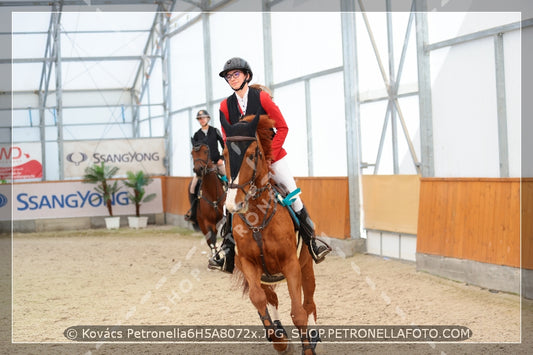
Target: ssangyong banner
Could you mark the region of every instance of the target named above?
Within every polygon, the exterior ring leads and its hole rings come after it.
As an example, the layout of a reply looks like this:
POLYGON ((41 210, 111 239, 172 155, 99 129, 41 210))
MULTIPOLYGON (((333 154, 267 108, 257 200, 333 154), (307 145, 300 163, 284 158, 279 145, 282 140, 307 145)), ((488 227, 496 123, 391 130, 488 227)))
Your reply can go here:
POLYGON ((160 138, 142 138, 138 139, 95 141, 80 141, 64 142, 63 147, 64 176, 70 178, 82 178, 85 172, 86 167, 104 162, 107 165, 119 167, 118 176, 125 176, 127 171, 131 171, 136 172, 141 170, 151 175, 166 175, 166 168, 164 164, 164 156, 165 148, 164 139, 160 138))
POLYGON ((0 144, 0 180, 11 181, 37 179, 42 179, 43 171, 42 164, 41 143, 17 143, 19 144, 12 145, 0 144))
MULTIPOLYGON (((12 220, 21 220, 99 216, 108 216, 108 211, 102 199, 94 189, 95 185, 72 181, 70 182, 34 183, 7 185, 0 185, 0 221, 3 216, 10 216, 10 213, 1 213, 4 208, 12 208, 12 220)), ((145 187, 147 195, 153 193, 157 195, 155 199, 141 205, 140 211, 141 215, 163 212, 161 185, 161 180, 156 178, 152 183, 145 187)), ((113 216, 127 215, 131 216, 135 215, 135 207, 127 197, 130 188, 123 186, 113 197, 113 216)), ((119 181, 119 186, 123 185, 119 181)))

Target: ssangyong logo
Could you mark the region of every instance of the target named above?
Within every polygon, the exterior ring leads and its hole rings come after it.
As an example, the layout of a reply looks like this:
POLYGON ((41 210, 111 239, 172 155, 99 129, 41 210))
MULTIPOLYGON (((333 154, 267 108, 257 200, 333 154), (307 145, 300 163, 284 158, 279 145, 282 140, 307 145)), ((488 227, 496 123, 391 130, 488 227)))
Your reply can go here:
POLYGON ((71 153, 66 156, 66 160, 72 163, 73 163, 77 166, 79 166, 79 164, 87 160, 88 156, 85 153, 79 152, 75 153, 71 153))
POLYGON ((8 198, 5 195, 0 193, 0 208, 5 206, 5 204, 6 206, 8 202, 8 198))

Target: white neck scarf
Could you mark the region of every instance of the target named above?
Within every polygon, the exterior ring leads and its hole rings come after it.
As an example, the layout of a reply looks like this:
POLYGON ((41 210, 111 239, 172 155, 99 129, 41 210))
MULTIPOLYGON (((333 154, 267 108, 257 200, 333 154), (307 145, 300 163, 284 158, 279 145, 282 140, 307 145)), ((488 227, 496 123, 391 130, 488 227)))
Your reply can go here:
POLYGON ((249 91, 248 88, 242 98, 236 93, 235 94, 240 107, 243 114, 247 113, 246 112, 248 97, 248 93, 249 91))

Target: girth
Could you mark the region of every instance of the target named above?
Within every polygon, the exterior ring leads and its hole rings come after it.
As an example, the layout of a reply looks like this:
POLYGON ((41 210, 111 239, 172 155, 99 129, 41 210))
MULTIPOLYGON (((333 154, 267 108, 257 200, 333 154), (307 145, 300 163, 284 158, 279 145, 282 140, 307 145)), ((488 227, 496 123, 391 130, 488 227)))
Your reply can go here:
MULTIPOLYGON (((257 226, 253 226, 246 218, 244 214, 240 213, 238 214, 241 219, 248 227, 252 232, 252 236, 259 248, 261 261, 264 273, 269 277, 273 275, 269 272, 265 261, 263 244, 262 233, 264 229, 270 222, 275 214, 277 210, 277 201, 271 196, 274 196, 270 193, 270 199, 262 221, 261 225, 257 226), (272 207, 272 211, 269 216, 269 211, 272 207)), ((271 191, 270 184, 267 184, 269 192, 271 191)))

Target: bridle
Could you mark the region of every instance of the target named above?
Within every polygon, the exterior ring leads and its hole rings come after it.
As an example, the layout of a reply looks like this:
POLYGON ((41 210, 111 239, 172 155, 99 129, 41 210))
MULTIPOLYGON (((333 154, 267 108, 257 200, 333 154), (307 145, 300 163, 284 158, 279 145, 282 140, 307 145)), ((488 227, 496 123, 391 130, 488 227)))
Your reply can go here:
POLYGON ((201 166, 199 177, 203 177, 212 172, 216 172, 217 168, 212 166, 211 161, 209 157, 210 155, 209 152, 209 146, 205 144, 200 144, 193 147, 193 150, 197 152, 204 146, 207 147, 208 151, 207 155, 208 157, 207 159, 198 158, 194 158, 193 163, 195 166, 197 161, 203 163, 202 168, 201 166))
MULTIPOLYGON (((277 210, 277 202, 272 191, 272 186, 269 180, 263 187, 259 188, 254 184, 257 176, 257 169, 258 161, 262 154, 258 142, 254 154, 254 167, 252 176, 250 180, 241 184, 236 184, 232 182, 228 182, 228 188, 239 189, 245 194, 245 205, 249 200, 251 198, 255 200, 266 190, 270 190, 268 204, 265 210, 261 224, 253 226, 243 213, 238 213, 238 215, 252 233, 252 236, 259 248, 261 261, 263 270, 268 277, 272 277, 266 265, 264 254, 262 232, 266 226, 270 223, 277 210), (250 186, 248 191, 244 191, 246 186, 250 186)), ((238 136, 226 137, 226 141, 234 142, 251 141, 257 141, 257 137, 238 136)))
MULTIPOLYGON (((228 184, 228 189, 238 189, 242 191, 245 195, 245 203, 247 203, 250 198, 257 199, 262 193, 264 191, 272 187, 269 181, 264 187, 258 188, 255 183, 256 178, 257 174, 257 168, 259 157, 261 157, 262 153, 259 147, 259 144, 257 144, 254 154, 254 166, 252 176, 247 182, 239 184, 235 184, 232 179, 228 184), (245 189, 246 186, 250 186, 247 192, 245 189)), ((257 141, 257 137, 239 136, 234 136, 230 137, 226 137, 226 141, 232 142, 253 141, 257 141)))
POLYGON ((199 193, 198 197, 203 200, 211 206, 216 209, 220 203, 225 198, 225 194, 224 187, 222 187, 222 193, 219 197, 218 192, 218 186, 216 195, 217 199, 216 201, 212 201, 206 198, 203 194, 203 188, 202 190, 203 182, 203 178, 208 175, 217 172, 217 168, 212 162, 209 157, 209 146, 205 144, 199 144, 201 145, 194 146, 193 150, 197 152, 201 149, 202 146, 206 146, 208 150, 208 159, 196 158, 193 161, 194 166, 198 161, 204 164, 201 168, 198 181, 199 185, 198 189, 199 193))

